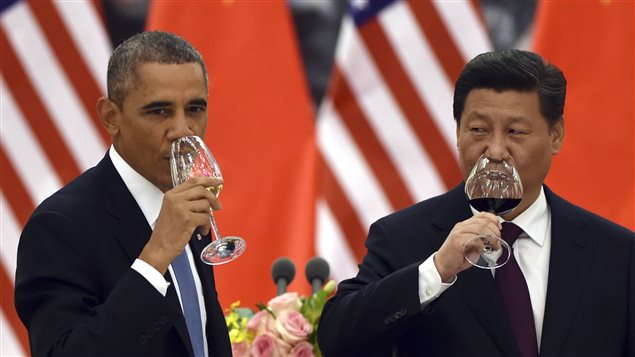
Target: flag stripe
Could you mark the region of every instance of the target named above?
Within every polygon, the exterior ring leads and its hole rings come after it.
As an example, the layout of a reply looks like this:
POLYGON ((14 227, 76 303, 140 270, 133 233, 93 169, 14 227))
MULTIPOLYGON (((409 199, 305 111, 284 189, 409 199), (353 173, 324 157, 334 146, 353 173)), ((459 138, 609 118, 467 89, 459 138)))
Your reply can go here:
MULTIPOLYGON (((61 136, 58 130, 53 123, 27 77, 22 66, 18 60, 2 28, 0 28, 0 43, 2 43, 2 73, 7 85, 12 91, 18 108, 23 114, 38 141, 43 147, 43 151, 63 181, 67 182, 78 175, 80 171, 61 136)), ((19 120, 14 116, 11 120, 19 120)))
POLYGON ((7 159, 11 161, 15 168, 19 178, 23 183, 30 198, 30 203, 38 204, 60 187, 62 183, 54 169, 46 158, 46 155, 40 144, 35 138, 19 111, 11 93, 6 87, 4 81, 0 77, 0 88, 3 94, 2 116, 15 119, 3 122, 3 129, 0 133, 2 147, 6 154, 7 159))
POLYGON ((451 80, 458 78, 464 64, 463 59, 440 17, 431 2, 427 1, 408 0, 408 4, 411 8, 414 16, 419 26, 425 34, 439 61, 444 70, 447 77, 451 80))
MULTIPOLYGON (((340 45, 346 49, 337 53, 337 63, 350 86, 372 128, 395 164, 405 181, 412 196, 419 200, 444 188, 442 181, 438 174, 432 167, 432 163, 430 158, 414 132, 408 121, 386 84, 356 28, 348 21, 343 25, 352 29, 342 35, 340 45), (430 167, 430 170, 421 169, 430 167)), ((335 175, 347 179, 336 170, 335 175)), ((322 131, 326 136, 331 134, 327 131, 322 131)), ((377 219, 382 215, 372 217, 377 219)))
POLYGON ((106 70, 112 49, 111 43, 105 28, 105 20, 102 7, 99 0, 94 0, 90 2, 83 1, 79 2, 61 1, 52 1, 58 13, 69 33, 73 39, 78 51, 82 57, 82 62, 90 71, 101 96, 106 93, 106 78, 107 74, 106 70))
MULTIPOLYGON (((329 208, 323 197, 317 200, 316 208, 317 218, 317 235, 324 238, 316 240, 316 250, 318 254, 329 262, 332 278, 339 281, 355 275, 357 270, 357 263, 359 260, 353 252, 347 240, 341 239, 344 235, 339 226, 337 220, 329 208)), ((364 231, 359 233, 363 235, 364 231)))
POLYGON ((9 203, 11 210, 22 227, 23 226, 34 209, 34 206, 30 197, 23 183, 18 176, 14 167, 11 162, 7 157, 4 148, 0 147, 0 166, 2 169, 2 182, 3 192, 9 203))
POLYGON ((482 20, 475 4, 471 1, 434 1, 432 3, 443 20, 446 25, 453 40, 460 52, 465 63, 477 55, 485 51, 491 50, 492 46, 482 20))
POLYGON ((350 203, 354 208, 363 226, 367 226, 377 219, 391 211, 391 205, 380 185, 377 177, 373 175, 367 161, 365 161, 362 154, 344 125, 339 115, 334 109, 331 101, 326 101, 323 106, 322 117, 318 130, 318 137, 322 155, 325 161, 336 176, 350 203))
POLYGON ((319 156, 318 171, 321 177, 322 193, 328 207, 337 221, 340 229, 345 235, 353 253, 359 262, 364 254, 364 249, 365 231, 364 227, 357 217, 356 211, 351 204, 335 176, 321 155, 319 156))
POLYGON ((81 150, 70 150, 80 168, 85 169, 93 166, 98 158, 103 155, 105 148, 105 143, 95 126, 88 119, 90 117, 79 100, 77 93, 82 90, 73 88, 65 76, 60 64, 46 40, 41 27, 35 20, 29 6, 24 2, 19 2, 2 13, 1 21, 5 32, 39 97, 43 102, 67 144, 73 148, 81 148, 81 150))
MULTIPOLYGON (((421 30, 409 6, 404 2, 399 2, 378 16, 382 27, 418 94, 449 146, 454 148, 456 139, 456 128, 452 113, 453 93, 452 84, 445 74, 425 34, 421 30)), ((450 151, 457 157, 456 151, 450 151)), ((421 196, 421 200, 430 196, 421 196)))
POLYGON ((12 280, 6 272, 4 266, 0 265, 0 303, 2 311, 12 330, 16 336, 21 346, 24 351, 29 351, 28 336, 27 332, 20 320, 14 307, 13 286, 12 280))
POLYGON ((392 205, 392 209, 405 207, 413 203, 413 200, 409 193, 405 183, 399 175, 395 166, 378 140, 364 115, 361 110, 347 83, 345 78, 342 77, 338 67, 334 65, 333 76, 333 82, 337 87, 334 97, 334 104, 336 109, 340 115, 342 122, 346 127, 368 163, 375 176, 380 178, 378 182, 386 194, 392 205))
POLYGON ((43 33, 46 37, 46 39, 64 71, 74 88, 80 88, 83 90, 77 92, 78 98, 95 127, 96 131, 100 134, 104 142, 108 142, 110 138, 102 126, 95 110, 95 99, 102 96, 102 92, 96 82, 80 54, 56 9, 50 1, 40 0, 42 1, 31 1, 29 4, 36 19, 42 27, 46 29, 43 33))
MULTIPOLYGON (((8 160, 3 148, 0 146, 0 167, 2 192, 6 197, 10 207, 3 207, 3 212, 9 208, 15 215, 21 226, 23 226, 34 208, 30 198, 10 161, 8 160)), ((25 329, 18 317, 14 307, 13 292, 13 280, 10 275, 14 270, 9 268, 3 260, 0 264, 0 300, 2 311, 5 316, 24 351, 28 351, 28 337, 25 329)), ((2 213, 3 225, 7 224, 5 213, 2 213)), ((6 239, 17 239, 17 237, 3 237, 2 242, 6 239)), ((3 243, 3 250, 8 249, 3 243)))
POLYGON ((378 68, 412 128, 420 143, 425 149, 434 164, 446 187, 451 187, 460 181, 461 177, 454 157, 427 110, 421 102, 409 78, 403 69, 390 44, 386 38, 376 19, 373 19, 365 24, 360 32, 378 68))

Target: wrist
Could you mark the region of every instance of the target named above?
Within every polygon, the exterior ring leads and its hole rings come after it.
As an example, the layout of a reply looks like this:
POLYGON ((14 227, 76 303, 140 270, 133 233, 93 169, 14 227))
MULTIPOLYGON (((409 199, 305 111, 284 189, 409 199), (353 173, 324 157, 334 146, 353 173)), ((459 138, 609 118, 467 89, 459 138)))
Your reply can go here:
POLYGON ((148 242, 140 254, 138 258, 146 263, 151 266, 164 276, 172 259, 165 258, 167 255, 160 249, 158 249, 151 244, 151 242, 148 242))
POLYGON ((441 278, 442 283, 446 283, 447 284, 451 283, 456 280, 456 273, 453 273, 446 268, 444 264, 442 264, 442 259, 438 258, 439 254, 438 255, 438 251, 433 258, 433 261, 436 269, 438 273, 441 278))

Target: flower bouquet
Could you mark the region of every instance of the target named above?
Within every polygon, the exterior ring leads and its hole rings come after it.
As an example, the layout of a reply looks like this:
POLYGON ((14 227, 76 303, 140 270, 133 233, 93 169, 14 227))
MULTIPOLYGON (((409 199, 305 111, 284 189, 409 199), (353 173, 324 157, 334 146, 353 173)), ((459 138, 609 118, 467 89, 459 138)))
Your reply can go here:
POLYGON ((308 297, 300 296, 295 292, 288 292, 272 299, 266 304, 257 304, 259 311, 255 312, 249 308, 240 308, 240 302, 233 303, 227 312, 225 317, 229 333, 233 357, 280 357, 284 356, 301 357, 322 357, 317 342, 317 326, 324 304, 335 288, 335 283, 332 279, 316 293, 308 297))

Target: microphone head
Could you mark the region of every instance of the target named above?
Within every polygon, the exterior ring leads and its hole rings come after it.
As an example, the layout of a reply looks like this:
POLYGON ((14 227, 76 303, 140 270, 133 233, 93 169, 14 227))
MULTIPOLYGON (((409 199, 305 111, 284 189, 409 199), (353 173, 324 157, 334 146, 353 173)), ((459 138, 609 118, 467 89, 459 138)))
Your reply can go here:
POLYGON ((296 271, 294 264, 289 258, 285 257, 278 258, 273 264, 271 272, 273 280, 276 285, 280 279, 286 280, 287 285, 294 279, 296 271))
POLYGON ((308 278, 309 283, 313 283, 314 279, 319 279, 322 284, 328 279, 330 272, 329 263, 328 265, 327 261, 320 257, 312 257, 306 265, 305 269, 305 273, 307 280, 308 278))

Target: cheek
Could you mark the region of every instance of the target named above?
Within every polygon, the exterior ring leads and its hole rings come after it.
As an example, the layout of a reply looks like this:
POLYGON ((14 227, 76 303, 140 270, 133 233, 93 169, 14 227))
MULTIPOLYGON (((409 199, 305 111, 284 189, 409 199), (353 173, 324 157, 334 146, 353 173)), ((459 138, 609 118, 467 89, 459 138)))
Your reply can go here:
POLYGON ((459 167, 463 178, 467 178, 474 165, 480 156, 484 152, 479 146, 472 143, 468 145, 467 143, 459 141, 457 144, 459 156, 459 167))
POLYGON ((468 176, 474 165, 478 159, 480 155, 476 155, 468 150, 469 151, 459 151, 459 168, 464 179, 468 176))

